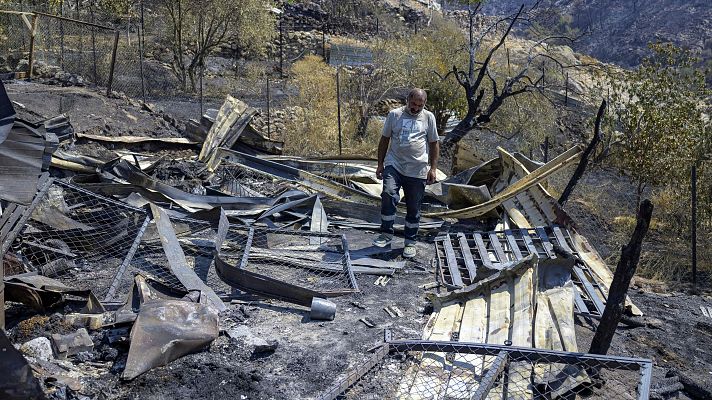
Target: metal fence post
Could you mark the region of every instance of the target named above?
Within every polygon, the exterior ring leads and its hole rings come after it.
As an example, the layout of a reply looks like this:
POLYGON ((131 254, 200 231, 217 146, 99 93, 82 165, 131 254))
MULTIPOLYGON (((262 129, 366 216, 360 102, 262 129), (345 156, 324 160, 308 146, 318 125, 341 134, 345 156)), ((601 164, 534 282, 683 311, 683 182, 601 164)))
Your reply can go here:
POLYGON ((691 169, 691 236, 692 258, 692 276, 693 290, 697 290, 697 235, 696 231, 697 223, 697 168, 694 164, 691 169))
MULTIPOLYGON (((64 22, 63 18, 59 19, 60 41, 60 66, 63 71, 65 69, 64 60, 64 22)), ((60 17, 64 17, 64 14, 63 1, 60 1, 60 17)))
POLYGON ((322 38, 322 51, 325 63, 326 61, 327 63, 327 58, 325 44, 325 26, 323 23, 321 28, 322 38))
POLYGON ((120 31, 116 30, 114 32, 114 42, 111 61, 109 79, 107 85, 107 96, 110 96, 112 87, 115 68, 117 51, 118 44, 120 31))
POLYGON ((266 84, 267 88, 267 123, 268 139, 272 140, 271 139, 271 100, 270 85, 270 81, 268 76, 267 78, 266 84))
POLYGON ((280 62, 280 77, 284 79, 284 72, 283 63, 284 56, 283 41, 284 43, 283 25, 282 20, 280 20, 279 29, 280 40, 279 40, 280 62))
POLYGON ((30 37, 29 63, 28 77, 27 78, 28 81, 32 79, 33 70, 34 66, 34 61, 35 41, 37 29, 38 21, 38 15, 33 13, 32 18, 30 37))
POLYGON ((340 95, 340 65, 337 69, 336 77, 337 95, 337 111, 338 131, 338 135, 339 155, 343 154, 342 153, 342 133, 341 118, 340 95))
POLYGON ((145 86, 144 63, 144 36, 145 32, 144 23, 144 12, 143 1, 141 0, 139 5, 140 9, 139 37, 138 38, 139 43, 140 63, 141 92, 143 102, 146 103, 145 86))
MULTIPOLYGON (((96 28, 92 25, 91 30, 92 49, 93 65, 93 82, 95 85, 98 84, 97 68, 96 45, 96 39, 95 32, 96 28)), ((90 4, 90 9, 91 23, 94 24, 95 22, 93 0, 90 4)))

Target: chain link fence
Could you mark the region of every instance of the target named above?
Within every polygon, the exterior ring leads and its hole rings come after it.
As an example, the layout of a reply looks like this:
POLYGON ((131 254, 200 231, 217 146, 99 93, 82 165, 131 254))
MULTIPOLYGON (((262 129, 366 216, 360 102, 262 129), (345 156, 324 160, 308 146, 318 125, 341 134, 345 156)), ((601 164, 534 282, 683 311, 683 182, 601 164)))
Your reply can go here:
POLYGON ((59 180, 53 182, 34 209, 23 230, 13 243, 9 252, 12 262, 8 266, 8 275, 29 272, 37 272, 45 276, 56 279, 68 286, 83 290, 89 289, 102 298, 108 294, 116 277, 122 274, 130 262, 143 234, 149 219, 145 211, 93 193, 59 180))
MULTIPOLYGON (((226 263, 257 277, 273 282, 278 281, 328 296, 341 295, 357 291, 357 286, 351 267, 347 243, 342 235, 317 232, 277 229, 231 227, 220 248, 219 255, 226 263)), ((270 290, 269 285, 265 285, 264 290, 270 290)))
POLYGON ((368 361, 352 370, 348 375, 335 383, 327 393, 322 394, 321 399, 556 399, 578 398, 595 399, 648 399, 650 394, 652 362, 648 360, 505 346, 453 342, 409 341, 404 340, 388 342, 376 350, 368 361))
MULTIPOLYGON (((610 268, 615 268, 621 255, 621 247, 628 243, 635 226, 638 204, 643 199, 650 199, 655 206, 651 228, 644 241, 636 275, 679 285, 690 285, 695 281, 700 289, 709 289, 712 285, 712 252, 709 247, 704 245, 712 236, 709 216, 702 206, 698 206, 697 227, 697 271, 693 274, 692 235, 692 208, 690 192, 690 179, 671 185, 652 188, 647 185, 638 195, 638 184, 631 178, 613 168, 599 165, 590 165, 579 181, 565 206, 566 211, 577 221, 577 231, 587 237, 604 259, 610 268)), ((557 199, 566 186, 577 165, 572 165, 548 178, 548 190, 557 199)), ((698 190, 698 198, 706 194, 698 190)))

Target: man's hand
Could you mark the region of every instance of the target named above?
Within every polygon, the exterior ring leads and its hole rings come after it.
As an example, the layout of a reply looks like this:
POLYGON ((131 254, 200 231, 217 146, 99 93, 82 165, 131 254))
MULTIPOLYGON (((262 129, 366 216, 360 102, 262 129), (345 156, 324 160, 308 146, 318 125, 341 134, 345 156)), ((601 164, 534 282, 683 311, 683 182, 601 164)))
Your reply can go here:
POLYGON ((376 172, 376 176, 378 180, 382 180, 383 178, 384 166, 383 164, 379 164, 377 167, 376 172))
POLYGON ((436 169, 434 168, 430 168, 427 174, 427 178, 426 182, 427 184, 431 184, 436 183, 436 169))

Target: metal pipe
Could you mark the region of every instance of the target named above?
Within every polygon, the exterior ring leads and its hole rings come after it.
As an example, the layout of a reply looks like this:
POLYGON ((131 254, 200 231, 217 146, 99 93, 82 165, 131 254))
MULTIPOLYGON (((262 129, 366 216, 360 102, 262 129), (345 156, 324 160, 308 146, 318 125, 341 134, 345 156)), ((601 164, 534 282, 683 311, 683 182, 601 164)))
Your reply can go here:
POLYGON ((87 22, 61 16, 54 15, 42 12, 35 12, 34 14, 57 19, 69 22, 78 23, 78 24, 91 26, 107 30, 113 31, 114 28, 107 26, 94 23, 87 22))
POLYGON ((325 63, 327 60, 327 58, 325 44, 325 24, 322 24, 321 30, 322 32, 322 52, 325 63))
POLYGON ((32 28, 30 34, 30 39, 29 62, 29 67, 27 80, 30 81, 32 77, 34 65, 34 60, 35 40, 37 29, 38 20, 38 16, 36 14, 32 16, 32 28))
POLYGON ((280 42, 279 40, 280 56, 280 77, 284 79, 284 73, 283 62, 284 58, 283 47, 284 36, 283 31, 283 24, 281 20, 280 21, 279 28, 280 42))

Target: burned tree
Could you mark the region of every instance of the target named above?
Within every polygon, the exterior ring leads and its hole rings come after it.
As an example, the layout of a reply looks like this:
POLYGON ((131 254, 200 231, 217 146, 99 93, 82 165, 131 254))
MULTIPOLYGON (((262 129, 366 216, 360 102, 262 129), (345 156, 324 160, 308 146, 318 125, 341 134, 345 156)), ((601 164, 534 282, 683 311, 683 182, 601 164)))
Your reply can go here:
POLYGON ((487 124, 508 99, 526 93, 537 92, 543 95, 546 85, 543 61, 550 61, 561 71, 574 65, 565 65, 546 52, 547 41, 557 39, 573 41, 572 37, 550 36, 537 41, 530 46, 524 64, 517 66, 517 71, 506 70, 506 77, 502 77, 503 73, 495 70, 493 61, 497 53, 503 50, 506 41, 517 24, 529 21, 533 10, 538 6, 539 2, 528 8, 523 5, 514 13, 489 25, 476 38, 475 31, 475 19, 481 6, 481 1, 468 7, 469 27, 469 63, 466 71, 455 66, 443 79, 448 78, 452 74, 465 92, 467 104, 467 114, 446 137, 443 144, 445 149, 451 148, 470 132, 487 124), (492 35, 498 38, 488 50, 483 52, 483 47, 492 35), (541 73, 536 67, 542 64, 541 73), (501 26, 506 26, 502 32, 501 26))

